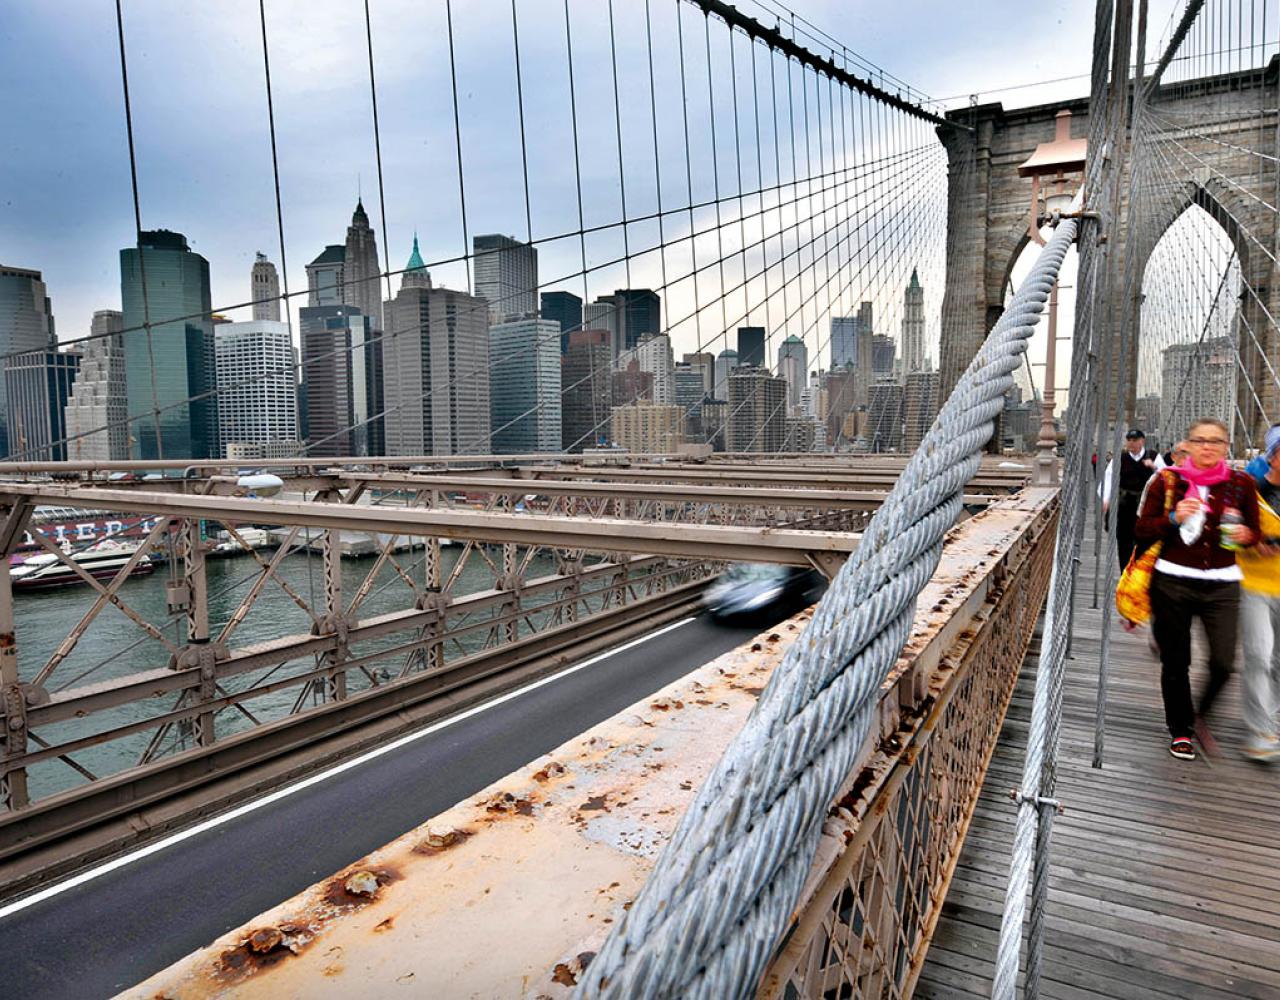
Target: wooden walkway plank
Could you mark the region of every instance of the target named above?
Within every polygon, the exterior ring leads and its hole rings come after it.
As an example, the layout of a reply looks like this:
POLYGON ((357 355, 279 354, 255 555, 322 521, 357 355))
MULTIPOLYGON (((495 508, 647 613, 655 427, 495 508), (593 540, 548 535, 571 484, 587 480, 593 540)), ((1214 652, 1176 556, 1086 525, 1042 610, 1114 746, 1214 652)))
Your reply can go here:
MULTIPOLYGON (((1280 766, 1267 769, 1243 760, 1238 678, 1224 692, 1210 722, 1222 750, 1218 757, 1185 763, 1169 757, 1159 690, 1159 665, 1147 645, 1147 630, 1125 634, 1113 619, 1104 767, 1092 769, 1093 728, 1102 617, 1111 607, 1091 608, 1094 564, 1089 531, 1077 594, 1073 658, 1068 663, 1059 758, 1059 796, 1067 811, 1056 820, 1042 988, 1044 1000, 1273 1000, 1280 997, 1280 766)), ((1023 668, 916 992, 916 998, 959 1000, 989 997, 1015 821, 1007 790, 1020 783, 1037 665, 1033 654, 1023 668)), ((1204 663, 1203 645, 1197 636, 1195 663, 1204 663)), ((1193 688, 1203 683, 1202 667, 1194 668, 1193 688)))

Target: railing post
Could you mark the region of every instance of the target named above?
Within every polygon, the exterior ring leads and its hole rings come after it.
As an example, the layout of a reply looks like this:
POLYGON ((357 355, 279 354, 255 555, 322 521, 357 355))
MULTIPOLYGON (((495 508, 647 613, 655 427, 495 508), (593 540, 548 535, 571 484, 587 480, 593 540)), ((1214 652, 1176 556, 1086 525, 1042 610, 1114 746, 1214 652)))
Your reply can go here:
MULTIPOLYGON (((4 719, 3 750, 5 755, 11 757, 25 753, 27 746, 27 727, 25 698, 19 681, 11 585, 7 567, 0 567, 0 693, 3 699, 3 715, 4 719)), ((14 810, 23 808, 29 804, 26 769, 17 767, 11 770, 6 768, 0 775, 0 805, 14 810)))
MULTIPOLYGON (((13 757, 25 753, 28 741, 27 732, 26 699, 19 677, 11 582, 6 565, 0 565, 0 711, 4 726, 0 741, 4 756, 13 757)), ((29 803, 26 769, 22 767, 8 769, 0 766, 0 808, 15 810, 25 808, 29 803)), ((6 563, 30 516, 32 505, 20 500, 8 507, 3 519, 3 534, 0 538, 0 555, 6 563)))
MULTIPOLYGON (((198 701, 201 706, 208 706, 217 697, 216 674, 216 659, 213 648, 209 644, 210 634, 205 549, 201 536, 201 519, 191 518, 183 522, 183 557, 188 649, 199 669, 198 701)), ((194 729, 195 742, 199 746, 210 746, 216 741, 214 711, 205 709, 196 717, 194 729)))
POLYGON ((334 641, 334 648, 324 654, 323 661, 330 671, 321 681, 324 701, 340 701, 346 698, 346 673, 340 668, 347 657, 347 632, 343 602, 341 568, 341 537, 339 529, 325 528, 322 538, 322 550, 325 612, 324 617, 334 641))

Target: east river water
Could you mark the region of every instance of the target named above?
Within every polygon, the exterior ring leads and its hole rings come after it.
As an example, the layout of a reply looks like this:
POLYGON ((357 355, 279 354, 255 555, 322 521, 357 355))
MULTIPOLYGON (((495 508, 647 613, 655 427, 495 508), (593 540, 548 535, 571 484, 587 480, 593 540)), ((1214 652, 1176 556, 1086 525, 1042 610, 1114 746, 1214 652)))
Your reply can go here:
MULTIPOLYGON (((44 686, 51 692, 93 684, 168 665, 169 652, 117 608, 107 605, 44 686)), ((33 678, 93 603, 97 593, 85 584, 45 591, 14 593, 14 604, 20 677, 33 678)), ((229 643, 233 649, 282 636, 310 632, 311 620, 277 584, 269 581, 229 643)), ((211 634, 216 637, 260 572, 256 561, 246 556, 207 561, 211 634)), ((34 733, 48 742, 58 744, 174 710, 177 695, 171 694, 95 713, 89 717, 37 728, 34 733)), ((148 622, 165 628, 166 637, 180 646, 186 618, 168 613, 165 586, 171 572, 162 564, 149 576, 132 578, 121 585, 120 598, 148 622)), ((75 752, 74 759, 99 778, 135 766, 153 737, 154 729, 75 752)), ((297 552, 285 557, 278 572, 318 613, 323 604, 323 575, 320 555, 297 552)), ((381 569, 372 592, 357 612, 360 619, 412 607, 412 593, 388 563, 381 569)), ((61 759, 36 763, 28 772, 32 800, 84 783, 85 778, 61 759)), ((244 704, 262 722, 289 713, 302 687, 294 685, 244 704)), ((454 588, 455 597, 492 587, 492 573, 481 558, 472 555, 454 588)), ((375 562, 374 558, 342 559, 344 605, 348 605, 375 562)), ((252 726, 252 722, 236 709, 227 707, 218 714, 215 727, 219 738, 252 726)), ((479 647, 485 637, 482 629, 461 637, 461 649, 451 643, 447 652, 450 658, 479 647)), ((420 582, 422 550, 396 554, 401 566, 420 582)), ((173 727, 163 743, 166 753, 192 746, 188 734, 173 727)), ((261 678, 266 669, 229 678, 223 688, 238 692, 261 678)), ((277 668, 272 681, 314 667, 312 657, 277 668)), ((442 548, 442 579, 447 579, 463 548, 442 548)), ((404 632, 358 649, 362 654, 406 641, 411 634, 404 632)), ((530 579, 553 571, 551 559, 539 555, 526 572, 530 579)), ((404 661, 402 654, 373 666, 396 673, 404 661)), ((364 676, 354 669, 348 676, 357 689, 364 676)), ((259 553, 269 561, 272 552, 259 553)))

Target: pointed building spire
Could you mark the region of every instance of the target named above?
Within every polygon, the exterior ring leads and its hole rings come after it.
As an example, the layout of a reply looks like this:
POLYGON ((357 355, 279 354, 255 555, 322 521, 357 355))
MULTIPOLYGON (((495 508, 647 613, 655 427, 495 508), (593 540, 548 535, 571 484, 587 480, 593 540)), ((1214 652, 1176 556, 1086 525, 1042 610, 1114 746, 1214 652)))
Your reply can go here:
POLYGON ((413 247, 402 277, 401 288, 416 287, 431 288, 431 279, 420 253, 416 231, 413 240, 413 247))
POLYGON ((368 226, 368 217, 362 202, 362 197, 358 196, 357 204, 352 219, 353 225, 361 225, 368 226))

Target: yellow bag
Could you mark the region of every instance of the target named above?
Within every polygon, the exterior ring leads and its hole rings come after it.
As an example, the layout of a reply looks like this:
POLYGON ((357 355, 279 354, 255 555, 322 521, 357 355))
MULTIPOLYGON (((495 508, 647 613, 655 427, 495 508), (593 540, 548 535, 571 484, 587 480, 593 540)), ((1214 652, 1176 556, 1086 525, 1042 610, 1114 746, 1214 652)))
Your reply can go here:
MULTIPOLYGON (((1150 586, 1155 564, 1162 550, 1162 540, 1158 540, 1140 553, 1135 549, 1117 584, 1115 596, 1116 609, 1122 617, 1136 625, 1146 624, 1151 619, 1150 586)), ((1164 482, 1164 514, 1166 519, 1171 509, 1176 478, 1162 474, 1164 482)))

